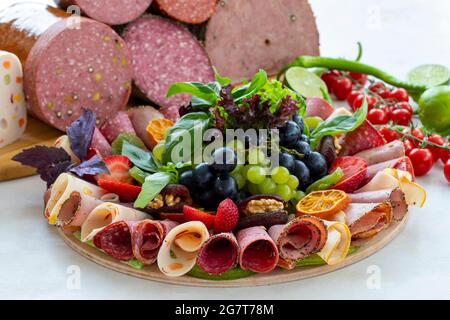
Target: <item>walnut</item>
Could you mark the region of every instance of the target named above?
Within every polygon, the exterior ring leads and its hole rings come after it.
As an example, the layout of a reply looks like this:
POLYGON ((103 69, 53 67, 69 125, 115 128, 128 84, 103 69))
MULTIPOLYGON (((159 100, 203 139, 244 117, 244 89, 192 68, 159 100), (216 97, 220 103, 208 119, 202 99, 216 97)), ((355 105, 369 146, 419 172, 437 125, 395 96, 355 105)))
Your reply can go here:
POLYGON ((180 197, 172 195, 173 194, 169 194, 165 196, 165 201, 168 207, 173 206, 174 206, 179 203, 180 203, 181 199, 180 197))
POLYGON ((252 200, 247 204, 246 213, 248 215, 273 212, 280 211, 284 210, 284 204, 281 202, 275 199, 267 198, 268 199, 261 198, 263 199, 252 200))
POLYGON ((149 208, 154 209, 158 209, 164 206, 164 200, 161 194, 160 194, 156 196, 154 200, 151 201, 148 205, 149 208))

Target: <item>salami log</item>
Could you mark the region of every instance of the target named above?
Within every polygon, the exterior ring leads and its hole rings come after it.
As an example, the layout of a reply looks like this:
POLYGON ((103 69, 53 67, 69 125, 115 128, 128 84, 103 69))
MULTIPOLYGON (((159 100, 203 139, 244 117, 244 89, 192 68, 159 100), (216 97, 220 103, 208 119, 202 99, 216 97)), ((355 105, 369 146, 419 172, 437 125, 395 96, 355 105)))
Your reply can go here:
POLYGON ((209 21, 205 34, 205 46, 213 65, 218 68, 219 73, 225 76, 231 77, 234 82, 241 82, 242 78, 249 79, 260 69, 264 69, 270 74, 275 74, 284 66, 300 55, 319 55, 319 38, 314 16, 310 6, 306 0, 290 0, 272 1, 250 0, 220 0, 217 6, 216 12, 209 21))
POLYGON ((118 25, 125 24, 136 19, 144 13, 148 9, 152 2, 152 0, 54 0, 58 5, 65 9, 72 5, 80 8, 83 14, 95 20, 111 25, 118 25))
POLYGON ((339 153, 339 156, 351 156, 362 151, 382 146, 382 145, 387 144, 385 140, 374 126, 370 122, 366 120, 363 124, 353 131, 346 133, 341 139, 340 143, 342 147, 339 153))
POLYGON ((198 255, 197 262, 198 265, 201 269, 209 274, 215 275, 219 275, 229 270, 235 266, 237 262, 239 254, 239 246, 235 236, 231 233, 220 233, 209 238, 204 244, 200 250, 198 255))
POLYGON ((161 107, 179 107, 189 103, 190 99, 189 95, 184 94, 176 95, 170 98, 166 97, 169 86, 176 82, 194 81, 206 83, 214 80, 214 73, 208 57, 201 45, 185 27, 160 17, 147 15, 129 24, 122 35, 131 51, 132 57, 132 65, 134 72, 134 82, 138 89, 150 100, 161 107))
POLYGON ((212 16, 215 11, 217 0, 155 0, 155 7, 165 14, 172 18, 185 23, 192 24, 198 24, 202 23, 206 21, 212 16))

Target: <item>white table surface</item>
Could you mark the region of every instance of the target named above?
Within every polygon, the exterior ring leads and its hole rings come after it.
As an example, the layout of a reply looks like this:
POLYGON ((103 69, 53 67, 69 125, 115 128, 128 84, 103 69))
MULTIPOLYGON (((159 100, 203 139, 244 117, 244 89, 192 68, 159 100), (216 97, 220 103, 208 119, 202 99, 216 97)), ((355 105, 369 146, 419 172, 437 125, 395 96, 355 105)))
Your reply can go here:
MULTIPOLYGON (((442 173, 442 165, 437 165, 429 176, 418 180, 428 189, 428 200, 423 210, 412 208, 405 230, 389 245, 371 257, 347 268, 319 277, 287 284, 249 288, 230 289, 220 288, 216 289, 176 286, 142 280, 111 271, 85 259, 64 244, 54 228, 47 225, 42 215, 42 196, 45 185, 36 177, 0 183, 0 298, 58 299, 331 299, 450 298, 450 212, 449 208, 450 186, 445 180, 442 173), (80 286, 77 290, 67 284, 72 266, 80 267, 80 286), (376 276, 379 286, 369 285, 376 276)), ((376 1, 346 0, 312 0, 312 4, 317 18, 320 31, 323 55, 354 57, 356 53, 356 41, 362 41, 365 49, 363 61, 383 68, 400 76, 416 65, 424 63, 439 63, 450 65, 450 0, 380 0, 376 1)))

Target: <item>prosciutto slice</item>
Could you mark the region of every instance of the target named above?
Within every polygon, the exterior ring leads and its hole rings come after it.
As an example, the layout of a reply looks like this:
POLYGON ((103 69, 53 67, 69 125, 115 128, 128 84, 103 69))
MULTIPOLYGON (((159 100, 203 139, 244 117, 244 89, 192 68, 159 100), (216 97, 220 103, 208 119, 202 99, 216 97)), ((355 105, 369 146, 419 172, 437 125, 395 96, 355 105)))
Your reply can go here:
POLYGON ((384 145, 357 153, 355 156, 365 159, 369 166, 375 164, 388 161, 395 159, 401 158, 405 156, 405 152, 404 145, 401 141, 395 140, 391 142, 384 145))
POLYGON ((327 229, 323 221, 317 218, 309 216, 303 216, 296 218, 287 224, 285 225, 278 225, 272 226, 269 230, 269 234, 273 240, 274 240, 279 251, 281 263, 279 265, 284 268, 293 269, 295 266, 296 261, 318 252, 323 248, 327 240, 327 229))
POLYGON ((271 271, 276 268, 279 258, 279 253, 276 245, 265 229, 266 228, 257 226, 240 230, 237 234, 237 239, 241 252, 239 260, 240 267, 245 270, 250 270, 259 273, 266 273, 271 271))
POLYGON ((220 233, 209 238, 203 245, 199 252, 197 260, 197 265, 204 271, 212 275, 219 275, 231 269, 237 264, 239 253, 239 246, 236 237, 231 233, 220 233))
POLYGON ((350 230, 353 239, 359 239, 372 237, 390 225, 393 215, 393 211, 392 207, 388 201, 381 203, 352 203, 345 209, 346 217, 346 223, 350 230))

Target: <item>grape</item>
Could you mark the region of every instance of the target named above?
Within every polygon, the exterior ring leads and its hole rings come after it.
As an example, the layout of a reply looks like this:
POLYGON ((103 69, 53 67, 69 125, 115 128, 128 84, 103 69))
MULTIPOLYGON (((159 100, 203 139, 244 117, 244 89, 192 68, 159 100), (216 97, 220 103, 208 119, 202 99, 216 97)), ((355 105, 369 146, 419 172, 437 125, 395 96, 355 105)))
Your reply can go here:
POLYGON ((251 182, 255 184, 260 184, 265 178, 266 172, 263 167, 257 166, 253 166, 247 170, 247 179, 251 182))
POLYGON ((304 121, 302 117, 299 115, 297 114, 293 116, 292 120, 298 125, 300 129, 300 133, 303 133, 304 129, 304 121))
POLYGON ((248 160, 249 164, 254 165, 262 165, 266 164, 268 159, 266 158, 264 153, 261 149, 257 148, 251 148, 253 149, 249 150, 248 156, 248 160))
POLYGON ((301 134, 300 128, 298 124, 293 121, 289 120, 291 121, 287 121, 285 125, 281 128, 279 133, 280 135, 280 145, 288 147, 293 146, 298 139, 301 134))
POLYGON ((195 188, 195 184, 193 172, 192 170, 189 170, 182 173, 179 178, 179 184, 186 186, 189 190, 193 190, 195 188))
POLYGON ((254 184, 250 182, 247 185, 248 190, 252 195, 256 195, 259 194, 259 188, 257 184, 254 184))
POLYGON ((305 197, 305 193, 301 191, 296 191, 296 193, 295 191, 291 200, 291 203, 292 201, 295 206, 301 199, 305 197))
POLYGON ((301 154, 306 155, 307 155, 311 152, 311 148, 309 144, 310 143, 308 143, 304 141, 297 141, 294 146, 294 149, 301 154))
POLYGON ((212 170, 209 164, 207 163, 203 163, 196 166, 193 172, 194 179, 196 183, 197 186, 201 188, 208 188, 212 186, 216 177, 215 176, 212 172, 212 170))
POLYGON ((288 186, 284 184, 285 185, 277 185, 276 189, 275 190, 275 194, 279 195, 283 200, 288 201, 292 198, 293 194, 292 190, 288 186))
POLYGON ((153 155, 158 161, 162 161, 162 158, 164 150, 164 143, 158 143, 153 149, 152 154, 153 152, 153 155))
POLYGON ((230 198, 234 196, 238 193, 238 187, 236 182, 234 178, 230 176, 220 176, 222 177, 217 177, 214 183, 214 191, 216 195, 223 199, 228 198, 230 198))
POLYGON ((273 181, 278 184, 285 184, 287 183, 289 179, 290 173, 288 169, 284 167, 277 167, 273 169, 271 173, 273 181))
POLYGON ((224 148, 220 148, 214 151, 213 156, 212 154, 213 162, 211 166, 214 170, 216 172, 221 174, 226 173, 228 173, 234 170, 237 164, 237 157, 235 153, 232 149, 226 147, 224 148))
POLYGON ((321 178, 327 174, 328 168, 326 160, 324 156, 318 152, 312 152, 306 156, 304 160, 304 162, 309 169, 311 174, 314 180, 320 179, 321 178))
POLYGON ((299 184, 300 183, 298 178, 296 176, 292 175, 290 175, 288 181, 287 180, 287 184, 292 190, 296 190, 298 188, 299 184))
POLYGON ((246 179, 242 174, 238 173, 231 173, 233 174, 229 174, 236 180, 237 186, 238 184, 238 189, 241 190, 245 187, 246 183, 246 179))
POLYGON ((299 180, 300 184, 300 188, 301 190, 305 190, 311 183, 311 181, 310 172, 308 168, 302 161, 296 159, 295 164, 294 174, 299 180))
POLYGON ((238 164, 234 170, 230 173, 230 175, 239 174, 241 174, 243 170, 244 166, 245 165, 239 164, 238 164))
POLYGON ((277 186, 275 182, 270 178, 265 178, 263 182, 262 183, 258 185, 259 191, 263 194, 273 194, 275 191, 277 186))
POLYGON ((279 156, 279 162, 280 166, 287 168, 292 174, 294 172, 295 164, 295 157, 292 155, 288 153, 280 153, 279 156))
POLYGON ((244 144, 241 140, 235 139, 237 140, 233 140, 229 142, 228 142, 226 146, 236 151, 240 150, 244 150, 245 148, 244 144))

